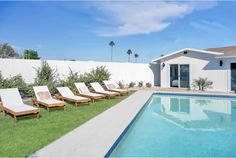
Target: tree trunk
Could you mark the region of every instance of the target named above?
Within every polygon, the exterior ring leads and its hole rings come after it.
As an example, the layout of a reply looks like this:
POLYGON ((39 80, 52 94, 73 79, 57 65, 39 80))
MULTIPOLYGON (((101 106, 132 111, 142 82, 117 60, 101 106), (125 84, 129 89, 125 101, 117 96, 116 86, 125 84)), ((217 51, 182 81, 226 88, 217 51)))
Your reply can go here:
POLYGON ((110 60, 112 63, 113 53, 113 47, 111 47, 111 60, 110 60))

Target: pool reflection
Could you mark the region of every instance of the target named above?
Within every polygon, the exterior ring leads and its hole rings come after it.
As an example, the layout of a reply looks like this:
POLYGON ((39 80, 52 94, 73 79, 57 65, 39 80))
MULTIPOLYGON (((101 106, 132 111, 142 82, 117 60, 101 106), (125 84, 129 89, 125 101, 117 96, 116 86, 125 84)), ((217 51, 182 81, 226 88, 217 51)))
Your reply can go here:
POLYGON ((155 105, 151 106, 154 108, 154 114, 159 116, 163 118, 176 125, 189 130, 217 130, 232 129, 236 129, 236 100, 228 99, 223 99, 225 100, 215 98, 199 97, 200 98, 192 97, 187 97, 163 96, 159 97, 157 96, 153 98, 155 105), (155 109, 155 106, 162 107, 155 109))

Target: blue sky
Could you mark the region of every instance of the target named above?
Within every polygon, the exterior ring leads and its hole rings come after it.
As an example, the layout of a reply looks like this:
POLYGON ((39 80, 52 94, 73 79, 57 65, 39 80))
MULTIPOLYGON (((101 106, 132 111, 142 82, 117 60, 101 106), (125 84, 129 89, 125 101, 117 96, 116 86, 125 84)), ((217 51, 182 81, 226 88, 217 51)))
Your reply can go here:
POLYGON ((84 2, 86 1, 74 2, 37 2, 0 2, 0 43, 10 43, 19 52, 25 49, 32 49, 37 50, 43 59, 68 59, 85 60, 106 61, 110 61, 110 48, 108 44, 112 39, 116 44, 114 51, 113 61, 127 61, 127 49, 131 49, 135 53, 140 55, 138 62, 151 62, 151 60, 161 55, 186 47, 204 49, 202 48, 219 47, 236 45, 236 2, 214 1, 201 2, 171 1, 172 2, 162 1, 144 2, 130 1, 102 2, 96 1, 84 2))

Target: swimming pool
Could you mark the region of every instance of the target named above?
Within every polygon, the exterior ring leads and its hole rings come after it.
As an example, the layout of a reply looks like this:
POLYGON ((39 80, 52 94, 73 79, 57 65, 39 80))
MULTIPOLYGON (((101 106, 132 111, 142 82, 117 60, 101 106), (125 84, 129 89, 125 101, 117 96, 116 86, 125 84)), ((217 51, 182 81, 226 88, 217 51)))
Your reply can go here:
POLYGON ((223 157, 236 156, 236 98, 202 97, 204 96, 193 96, 171 95, 155 94, 150 99, 118 144, 111 153, 110 157, 136 157, 140 156, 145 157, 150 156, 168 157, 172 156, 181 157, 211 157, 218 156, 223 157))

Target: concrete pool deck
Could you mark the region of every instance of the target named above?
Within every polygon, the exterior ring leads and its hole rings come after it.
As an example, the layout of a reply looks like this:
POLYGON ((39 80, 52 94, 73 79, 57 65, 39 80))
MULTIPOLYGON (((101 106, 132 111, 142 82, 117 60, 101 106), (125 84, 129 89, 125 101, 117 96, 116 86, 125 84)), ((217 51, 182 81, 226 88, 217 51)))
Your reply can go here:
POLYGON ((77 128, 58 139, 38 151, 34 154, 29 157, 104 157, 105 155, 115 142, 121 134, 148 100, 154 91, 150 90, 149 91, 141 90, 136 92, 127 98, 116 105, 105 111, 77 128))

